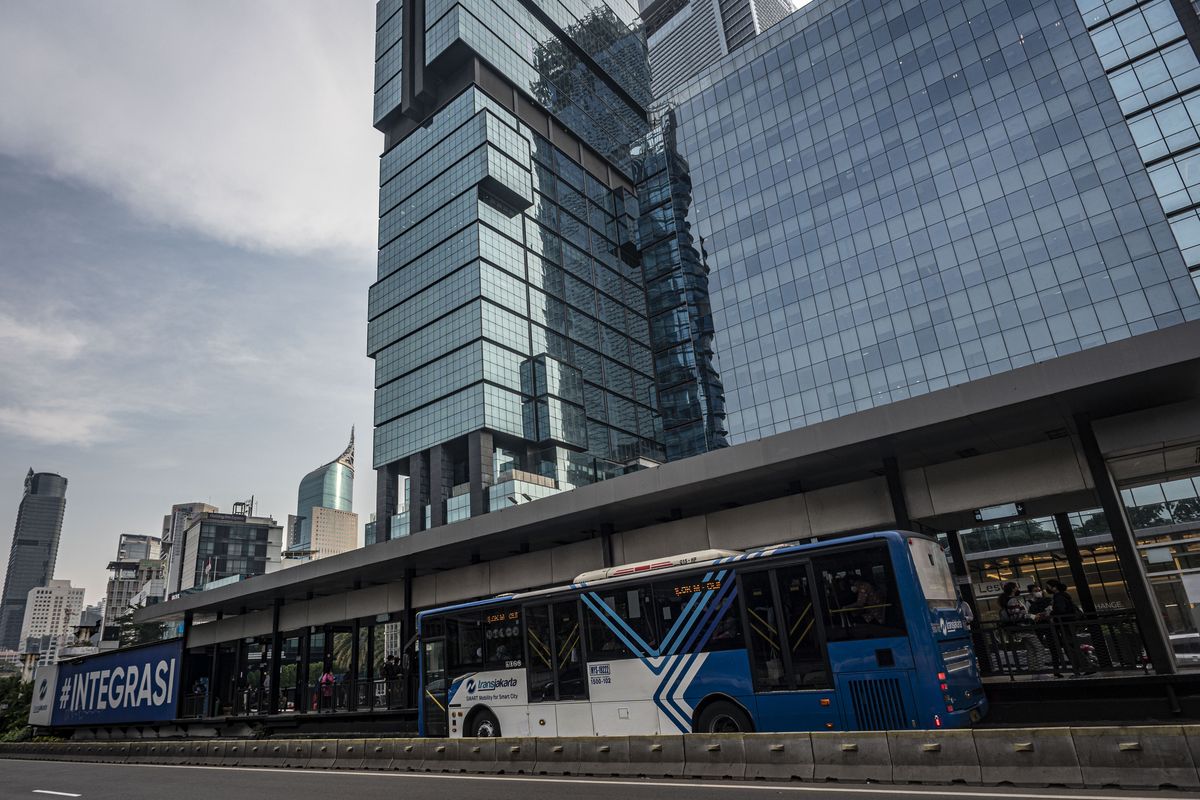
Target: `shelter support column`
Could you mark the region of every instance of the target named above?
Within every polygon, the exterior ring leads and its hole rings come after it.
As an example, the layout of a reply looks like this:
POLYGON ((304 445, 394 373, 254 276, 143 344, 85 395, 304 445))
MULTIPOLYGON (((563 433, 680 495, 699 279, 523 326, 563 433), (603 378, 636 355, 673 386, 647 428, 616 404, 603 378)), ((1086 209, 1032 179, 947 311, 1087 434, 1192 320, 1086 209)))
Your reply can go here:
POLYGON ((1172 650, 1159 607, 1136 546, 1136 540, 1117 487, 1105 460, 1090 419, 1084 415, 1076 415, 1075 422, 1079 439, 1098 499, 1105 514, 1114 547, 1124 574, 1128 593, 1132 602, 1149 658, 1156 672, 1160 674, 1174 674, 1177 670, 1172 650))

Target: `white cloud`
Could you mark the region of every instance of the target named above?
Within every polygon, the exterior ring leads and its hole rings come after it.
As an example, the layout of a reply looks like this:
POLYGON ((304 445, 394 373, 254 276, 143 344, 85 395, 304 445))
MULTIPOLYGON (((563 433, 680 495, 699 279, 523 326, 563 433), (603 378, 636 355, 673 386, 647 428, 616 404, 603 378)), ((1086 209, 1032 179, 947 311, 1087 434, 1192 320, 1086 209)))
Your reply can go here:
POLYGON ((73 445, 88 446, 115 439, 119 434, 119 427, 115 420, 88 407, 84 403, 57 402, 54 407, 34 407, 0 406, 0 432, 48 445, 73 445))
POLYGON ((109 0, 104 3, 0 3, 0 152, 39 163, 54 175, 79 180, 107 192, 147 218, 190 229, 234 245, 270 251, 299 253, 353 249, 369 260, 374 249, 377 160, 382 138, 370 127, 373 71, 373 2, 260 1, 253 3, 212 0, 208 2, 109 0))

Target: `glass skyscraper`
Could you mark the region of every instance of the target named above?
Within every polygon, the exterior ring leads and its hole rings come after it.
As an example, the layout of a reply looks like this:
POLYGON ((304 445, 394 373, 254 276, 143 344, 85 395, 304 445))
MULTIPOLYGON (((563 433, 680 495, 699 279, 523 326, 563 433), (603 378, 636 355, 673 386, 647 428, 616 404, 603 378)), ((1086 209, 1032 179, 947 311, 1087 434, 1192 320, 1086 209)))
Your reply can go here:
POLYGON ((315 508, 324 508, 347 512, 352 512, 354 471, 354 432, 352 428, 349 442, 342 454, 332 461, 308 473, 299 484, 296 515, 290 516, 287 546, 288 551, 305 552, 309 550, 313 542, 312 528, 315 508))
POLYGON ((376 366, 374 465, 378 472, 377 537, 380 541, 599 480, 664 458, 639 248, 637 203, 631 149, 648 132, 649 78, 645 44, 636 7, 625 2, 451 0, 405 3, 383 0, 378 5, 375 126, 386 134, 381 170, 378 282, 370 289, 368 351, 376 366))
POLYGON ((65 508, 66 478, 52 473, 35 473, 30 469, 24 481, 24 494, 20 503, 12 540, 0 606, 0 649, 16 650, 19 643, 29 592, 34 588, 48 585, 54 574, 65 508))
POLYGON ((653 0, 641 4, 648 46, 654 95, 659 96, 672 92, 682 84, 712 66, 723 57, 752 41, 755 37, 780 21, 792 11, 790 0, 653 0))
POLYGON ((1200 199, 1200 131, 1190 110, 1200 96, 1196 10, 1190 3, 1079 0, 1011 0, 818 0, 666 99, 677 120, 680 155, 690 164, 694 198, 689 219, 707 257, 717 361, 725 387, 730 439, 737 442, 796 428, 1200 317, 1200 299, 1188 269, 1200 260, 1197 203, 1200 199))

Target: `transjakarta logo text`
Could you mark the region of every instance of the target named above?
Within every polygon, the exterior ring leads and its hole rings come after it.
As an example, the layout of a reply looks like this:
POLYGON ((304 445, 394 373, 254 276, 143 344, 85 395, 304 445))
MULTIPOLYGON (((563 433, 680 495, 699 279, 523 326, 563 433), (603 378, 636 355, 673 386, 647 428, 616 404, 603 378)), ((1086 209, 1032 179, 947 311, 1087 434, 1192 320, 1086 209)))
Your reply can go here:
POLYGON ((157 661, 79 673, 67 677, 60 686, 58 706, 59 710, 90 712, 112 709, 160 706, 171 701, 175 679, 176 660, 172 658, 157 661))
POLYGON ((491 691, 497 689, 515 687, 518 683, 517 678, 498 678, 496 679, 486 679, 477 681, 474 679, 469 679, 466 684, 466 689, 469 694, 473 694, 477 691, 491 691))

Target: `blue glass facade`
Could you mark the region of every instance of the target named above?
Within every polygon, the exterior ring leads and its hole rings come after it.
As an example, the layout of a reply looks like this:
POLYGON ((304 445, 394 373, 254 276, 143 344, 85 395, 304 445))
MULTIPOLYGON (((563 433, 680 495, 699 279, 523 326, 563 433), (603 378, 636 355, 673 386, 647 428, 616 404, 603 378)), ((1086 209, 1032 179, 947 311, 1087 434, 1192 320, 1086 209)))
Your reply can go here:
POLYGON ((670 98, 679 123, 679 151, 691 167, 694 201, 689 217, 708 257, 717 360, 725 383, 730 439, 743 441, 836 417, 1200 317, 1200 300, 1187 268, 1194 255, 1191 161, 1179 156, 1196 134, 1185 89, 1195 84, 1196 55, 1160 4, 1111 3, 1086 22, 1073 0, 1034 3, 1029 0, 844 0, 813 3, 670 98), (1152 103, 1176 103, 1166 125, 1133 119, 1137 142, 1125 117, 1152 103), (1108 36, 1104 14, 1126 14, 1130 29, 1108 36))
POLYGON ((488 511, 492 486, 519 475, 530 486, 560 491, 622 472, 641 458, 664 459, 644 287, 638 255, 638 206, 632 180, 632 147, 646 135, 649 83, 646 50, 635 8, 625 2, 438 0, 410 8, 385 0, 378 5, 376 125, 388 138, 381 162, 379 271, 369 299, 368 353, 376 362, 374 465, 381 472, 376 537, 381 540, 488 511), (403 497, 394 484, 400 474, 410 477, 403 497))
POLYGON ((344 452, 336 459, 308 473, 299 483, 296 513, 293 522, 293 529, 288 531, 287 549, 299 552, 308 551, 312 543, 312 509, 318 507, 334 509, 349 512, 353 510, 354 452, 354 435, 352 430, 350 441, 344 452))
POLYGON ((708 265, 688 221, 692 190, 689 164, 678 152, 675 114, 667 111, 635 152, 641 213, 639 221, 642 267, 645 284, 664 443, 668 460, 674 460, 726 446, 724 390, 714 364, 712 344, 714 331, 708 292, 708 265))

